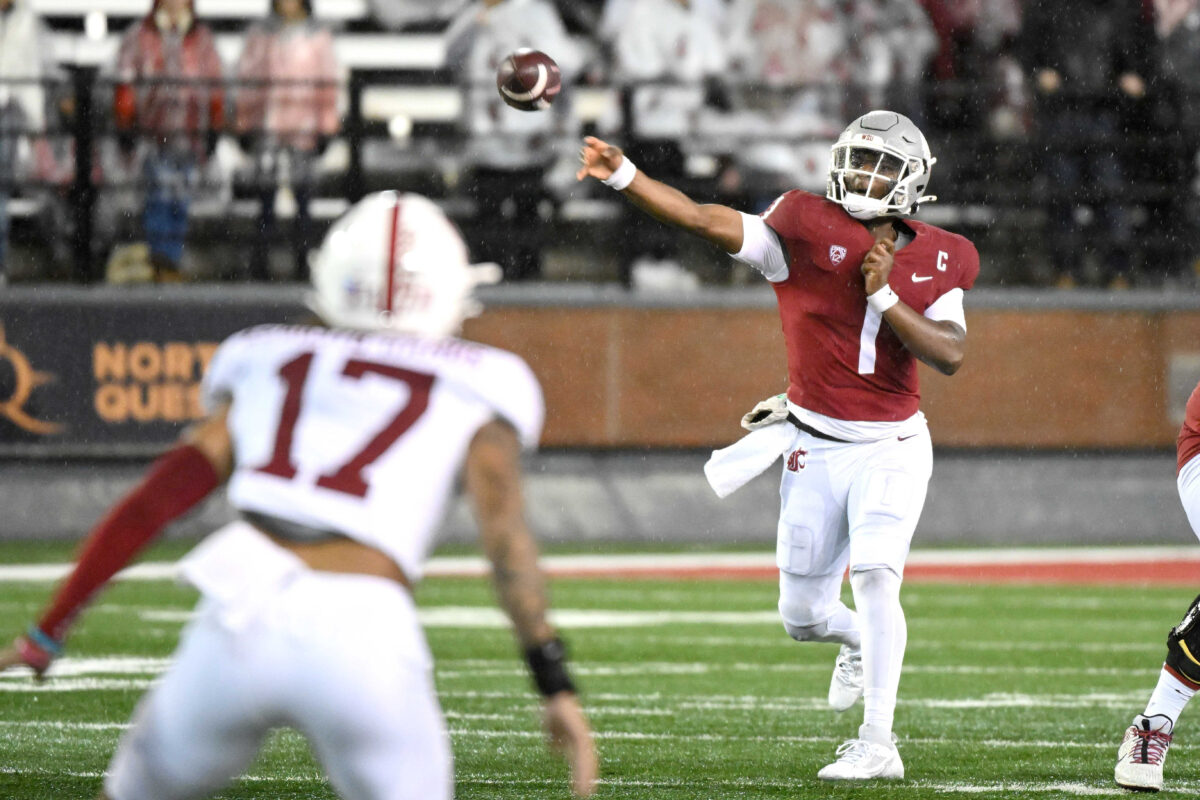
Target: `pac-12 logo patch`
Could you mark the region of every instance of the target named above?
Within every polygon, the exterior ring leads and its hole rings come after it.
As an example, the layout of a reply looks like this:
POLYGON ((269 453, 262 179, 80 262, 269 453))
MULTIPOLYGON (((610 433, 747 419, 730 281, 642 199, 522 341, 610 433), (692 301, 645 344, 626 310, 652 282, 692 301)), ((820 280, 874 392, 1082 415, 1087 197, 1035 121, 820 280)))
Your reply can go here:
POLYGON ((831 245, 829 251, 829 258, 833 265, 839 265, 844 259, 847 253, 846 247, 839 245, 831 245))
POLYGON ((797 449, 790 454, 787 460, 787 469, 793 472, 797 472, 806 466, 806 461, 807 451, 803 449, 797 449))

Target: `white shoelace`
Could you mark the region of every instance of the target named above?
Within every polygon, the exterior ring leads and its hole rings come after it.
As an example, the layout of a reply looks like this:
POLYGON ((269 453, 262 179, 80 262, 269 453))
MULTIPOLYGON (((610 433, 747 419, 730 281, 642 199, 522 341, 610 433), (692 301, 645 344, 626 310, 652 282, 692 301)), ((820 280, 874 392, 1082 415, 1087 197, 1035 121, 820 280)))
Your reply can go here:
POLYGON ((870 749, 868 741, 863 739, 853 739, 845 742, 838 747, 835 753, 837 760, 851 764, 855 764, 867 757, 870 749))

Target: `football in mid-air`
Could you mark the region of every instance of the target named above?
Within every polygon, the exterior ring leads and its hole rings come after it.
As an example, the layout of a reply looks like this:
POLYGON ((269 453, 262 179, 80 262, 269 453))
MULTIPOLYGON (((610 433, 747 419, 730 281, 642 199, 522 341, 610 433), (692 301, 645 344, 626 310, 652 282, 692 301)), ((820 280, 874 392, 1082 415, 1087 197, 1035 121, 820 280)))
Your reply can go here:
POLYGON ((524 111, 546 110, 553 102, 561 89, 561 72, 555 61, 543 52, 525 48, 515 51, 504 58, 497 71, 497 88, 504 101, 511 107, 524 111))

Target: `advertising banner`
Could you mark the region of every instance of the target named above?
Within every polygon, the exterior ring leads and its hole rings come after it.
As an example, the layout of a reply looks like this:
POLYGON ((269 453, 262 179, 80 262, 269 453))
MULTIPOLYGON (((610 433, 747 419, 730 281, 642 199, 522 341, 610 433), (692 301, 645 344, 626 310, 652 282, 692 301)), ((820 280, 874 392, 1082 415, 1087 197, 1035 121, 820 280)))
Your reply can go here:
MULTIPOLYGON (((11 288, 0 291, 0 457, 87 458, 147 457, 158 453, 200 414, 199 382, 219 343, 231 333, 254 324, 304 321, 303 288, 231 284, 222 286, 11 288)), ((766 302, 666 307, 624 296, 572 304, 518 295, 485 296, 488 312, 466 324, 465 337, 515 352, 526 360, 542 384, 547 409, 543 448, 707 448, 725 446, 743 434, 737 420, 757 401, 786 388, 785 355, 777 312, 766 302)), ((1165 449, 1173 446, 1186 400, 1200 378, 1200 310, 1148 308, 972 307, 969 358, 952 378, 921 367, 921 404, 938 447, 1045 449, 1165 449)))
POLYGON ((280 305, 277 297, 235 299, 198 292, 159 294, 139 290, 123 295, 67 289, 47 291, 41 296, 25 292, 0 293, 0 456, 150 456, 171 442, 188 423, 204 415, 199 400, 199 384, 208 363, 220 342, 231 333, 254 324, 292 320, 304 312, 299 302, 280 305))

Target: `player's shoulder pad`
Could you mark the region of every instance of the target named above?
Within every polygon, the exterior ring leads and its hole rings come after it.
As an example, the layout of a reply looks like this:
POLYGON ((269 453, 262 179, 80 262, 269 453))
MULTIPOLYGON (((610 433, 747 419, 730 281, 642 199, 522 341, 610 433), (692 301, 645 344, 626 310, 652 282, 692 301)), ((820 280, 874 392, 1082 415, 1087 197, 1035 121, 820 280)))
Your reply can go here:
POLYGON ((827 227, 845 215, 841 207, 823 196, 794 188, 776 199, 761 216, 767 224, 783 238, 793 240, 811 240, 816 232, 827 227))
POLYGON ((253 348, 247 346, 265 326, 260 325, 235 332, 222 341, 207 364, 201 386, 201 402, 206 411, 210 413, 232 396, 234 384, 244 369, 244 353, 253 352, 253 348))
POLYGON ((232 357, 244 357, 256 354, 264 343, 273 339, 281 341, 289 334, 297 336, 319 334, 327 329, 309 325, 295 325, 266 323, 252 326, 240 330, 227 337, 218 348, 217 354, 226 354, 232 357))
POLYGON ((978 251, 974 244, 966 237, 927 223, 917 223, 923 227, 930 240, 930 247, 938 251, 939 267, 945 266, 949 278, 946 282, 949 286, 968 290, 972 288, 980 272, 980 259, 978 251))
POLYGON ((474 349, 473 367, 467 384, 472 392, 498 415, 516 429, 523 447, 529 450, 536 449, 541 436, 545 413, 543 393, 540 384, 531 368, 519 355, 506 350, 473 342, 468 344, 474 349))

